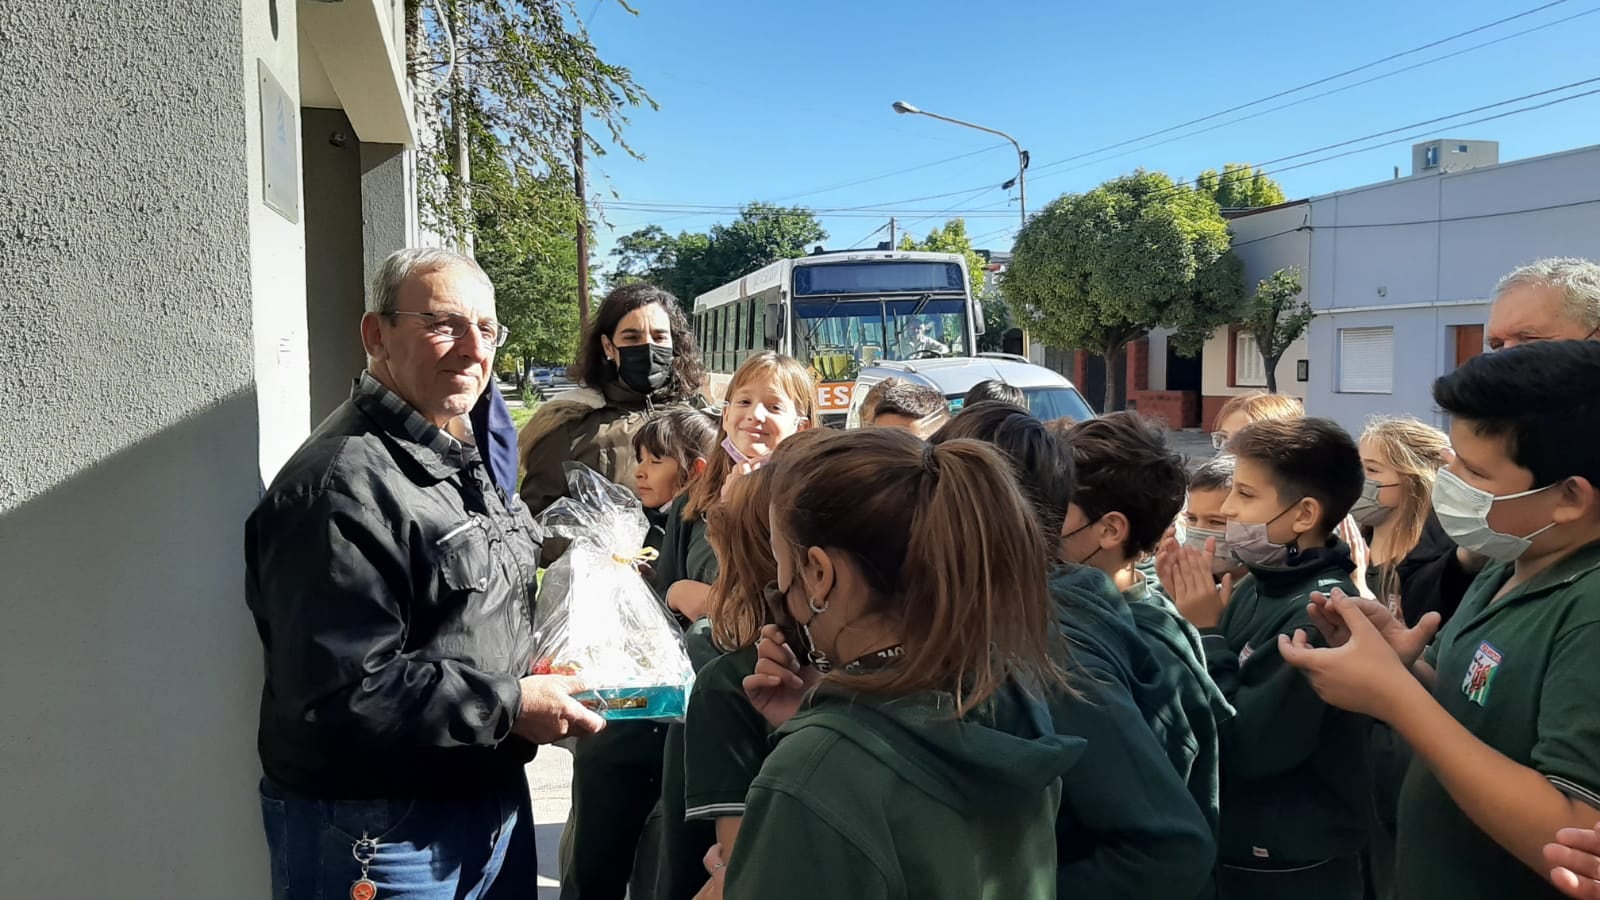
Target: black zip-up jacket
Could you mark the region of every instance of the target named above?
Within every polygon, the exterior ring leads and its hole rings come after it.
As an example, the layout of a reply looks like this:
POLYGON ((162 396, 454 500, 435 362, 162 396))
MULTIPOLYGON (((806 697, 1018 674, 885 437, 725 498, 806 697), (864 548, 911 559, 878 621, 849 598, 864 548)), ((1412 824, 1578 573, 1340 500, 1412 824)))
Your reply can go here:
POLYGON ((475 449, 448 441, 365 374, 348 401, 326 419, 283 468, 246 523, 247 600, 265 651, 266 677, 261 701, 258 746, 265 775, 296 793, 330 799, 462 797, 498 787, 533 756, 535 747, 510 733, 520 707, 519 679, 531 670, 533 608, 541 535, 525 506, 496 489, 475 449))

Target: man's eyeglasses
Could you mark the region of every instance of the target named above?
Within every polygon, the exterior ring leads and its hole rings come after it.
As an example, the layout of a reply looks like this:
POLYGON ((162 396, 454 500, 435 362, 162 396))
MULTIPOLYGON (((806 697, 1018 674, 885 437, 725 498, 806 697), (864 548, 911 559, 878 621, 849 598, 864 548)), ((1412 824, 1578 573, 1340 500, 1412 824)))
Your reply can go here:
POLYGON ((419 312, 395 312, 386 313, 390 316, 408 316, 423 319, 425 331, 438 336, 458 340, 466 335, 469 330, 476 329, 480 340, 496 348, 504 346, 508 339, 510 331, 504 326, 494 322, 476 322, 462 315, 451 313, 419 312))

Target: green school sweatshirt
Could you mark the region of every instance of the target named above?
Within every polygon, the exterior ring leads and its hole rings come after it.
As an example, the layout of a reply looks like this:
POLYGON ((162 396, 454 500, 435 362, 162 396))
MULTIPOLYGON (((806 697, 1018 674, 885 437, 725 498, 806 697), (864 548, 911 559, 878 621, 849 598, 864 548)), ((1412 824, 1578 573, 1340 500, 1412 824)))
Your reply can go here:
POLYGON ((1338 589, 1355 596, 1349 550, 1334 538, 1328 546, 1298 553, 1283 567, 1254 567, 1236 586, 1217 628, 1202 631, 1209 671, 1237 713, 1221 727, 1222 808, 1220 858, 1224 864, 1268 868, 1358 854, 1367 844, 1367 812, 1371 794, 1366 745, 1371 720, 1324 704, 1303 675, 1282 660, 1276 638, 1303 628, 1315 646, 1325 645, 1306 612, 1311 592, 1338 589))
POLYGON ((1053 825, 1060 796, 1060 776, 1074 765, 1086 742, 1055 734, 1044 705, 1010 684, 987 703, 963 718, 955 718, 953 698, 938 693, 886 700, 824 688, 779 731, 780 738, 748 793, 745 817, 726 877, 726 900, 1052 900, 1056 895, 1053 825))
POLYGON ((1139 633, 1129 607, 1105 573, 1083 566, 1060 566, 1051 575, 1050 586, 1059 628, 1067 640, 1066 668, 1080 696, 1057 695, 1048 703, 1057 734, 1080 736, 1089 742, 1077 765, 1063 776, 1063 798, 1056 822, 1059 898, 1161 897, 1182 900, 1210 896, 1215 858, 1215 835, 1179 773, 1173 758, 1193 759, 1196 744, 1171 678, 1139 633))

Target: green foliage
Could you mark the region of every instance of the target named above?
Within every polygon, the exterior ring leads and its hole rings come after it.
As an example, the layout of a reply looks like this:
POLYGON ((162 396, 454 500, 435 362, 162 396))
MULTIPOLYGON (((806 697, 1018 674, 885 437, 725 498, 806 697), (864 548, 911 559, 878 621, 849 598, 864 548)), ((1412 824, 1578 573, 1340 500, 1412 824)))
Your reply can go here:
POLYGON ((1264 172, 1242 163, 1227 163, 1220 174, 1215 170, 1205 170, 1196 178, 1195 190, 1211 195, 1221 209, 1249 209, 1276 205, 1286 201, 1286 196, 1280 186, 1264 172))
POLYGON ((743 207, 739 217, 731 223, 714 225, 708 233, 681 232, 673 237, 658 225, 649 225, 620 238, 611 255, 617 260, 606 281, 613 286, 637 280, 647 281, 669 291, 688 305, 695 296, 778 260, 806 255, 812 246, 828 236, 810 210, 755 202, 743 207))
MULTIPOLYGON (((1056 199, 1021 229, 1013 249, 1013 259, 1002 279, 1002 294, 1020 323, 1048 345, 1096 352, 1110 363, 1126 344, 1158 326, 1177 329, 1172 339, 1181 352, 1194 353, 1216 327, 1236 320, 1242 293, 1240 262, 1229 251, 1230 236, 1212 195, 1178 186, 1165 174, 1140 171, 1108 182, 1084 194, 1069 194, 1056 199)), ((1106 409, 1111 409, 1115 380, 1107 378, 1106 409)))
POLYGON ((1276 366, 1289 347, 1305 332, 1313 317, 1313 312, 1302 292, 1299 269, 1293 267, 1279 270, 1259 282, 1254 296, 1250 299, 1240 320, 1241 328, 1252 334, 1265 365, 1268 391, 1276 392, 1276 366))
MULTIPOLYGON (((454 126, 457 113, 465 114, 470 131, 498 136, 511 171, 548 174, 571 169, 575 138, 583 122, 597 123, 616 145, 632 154, 622 135, 630 108, 655 105, 626 68, 599 59, 571 0, 440 0, 455 40, 455 67, 451 69, 446 29, 435 19, 431 0, 406 0, 407 43, 418 124, 424 133, 423 152, 418 154, 419 203, 428 225, 448 236, 471 234, 477 209, 504 201, 500 188, 472 169, 468 185, 457 171, 454 126), (464 194, 471 201, 465 210, 461 202, 464 194)), ((607 147, 584 129, 583 141, 591 155, 604 155, 607 147)), ((562 211, 540 207, 535 216, 553 218, 562 211)), ((634 10, 619 0, 622 10, 634 15, 634 10)))
POLYGON ((543 177, 515 164, 503 144, 488 133, 477 133, 471 162, 477 178, 494 189, 483 196, 494 200, 475 207, 476 259, 495 285, 498 319, 510 329, 510 339, 500 352, 503 357, 520 359, 525 370, 532 362, 563 363, 573 359, 578 341, 576 222, 579 214, 570 179, 561 171, 543 177))

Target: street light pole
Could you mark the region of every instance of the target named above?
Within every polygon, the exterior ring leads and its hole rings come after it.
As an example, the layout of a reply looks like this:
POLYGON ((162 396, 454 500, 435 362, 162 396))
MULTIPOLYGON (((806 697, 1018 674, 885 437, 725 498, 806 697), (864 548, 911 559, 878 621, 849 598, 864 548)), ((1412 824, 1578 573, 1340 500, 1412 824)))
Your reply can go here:
POLYGON ((1029 163, 1029 154, 1013 136, 996 129, 926 111, 903 101, 895 101, 892 107, 896 113, 922 115, 942 121, 992 134, 1004 138, 1012 144, 1017 153, 1019 168, 1017 176, 1004 183, 1001 188, 1007 190, 1015 184, 1019 192, 1020 223, 1026 225, 1026 208, 1025 173, 1029 163))

